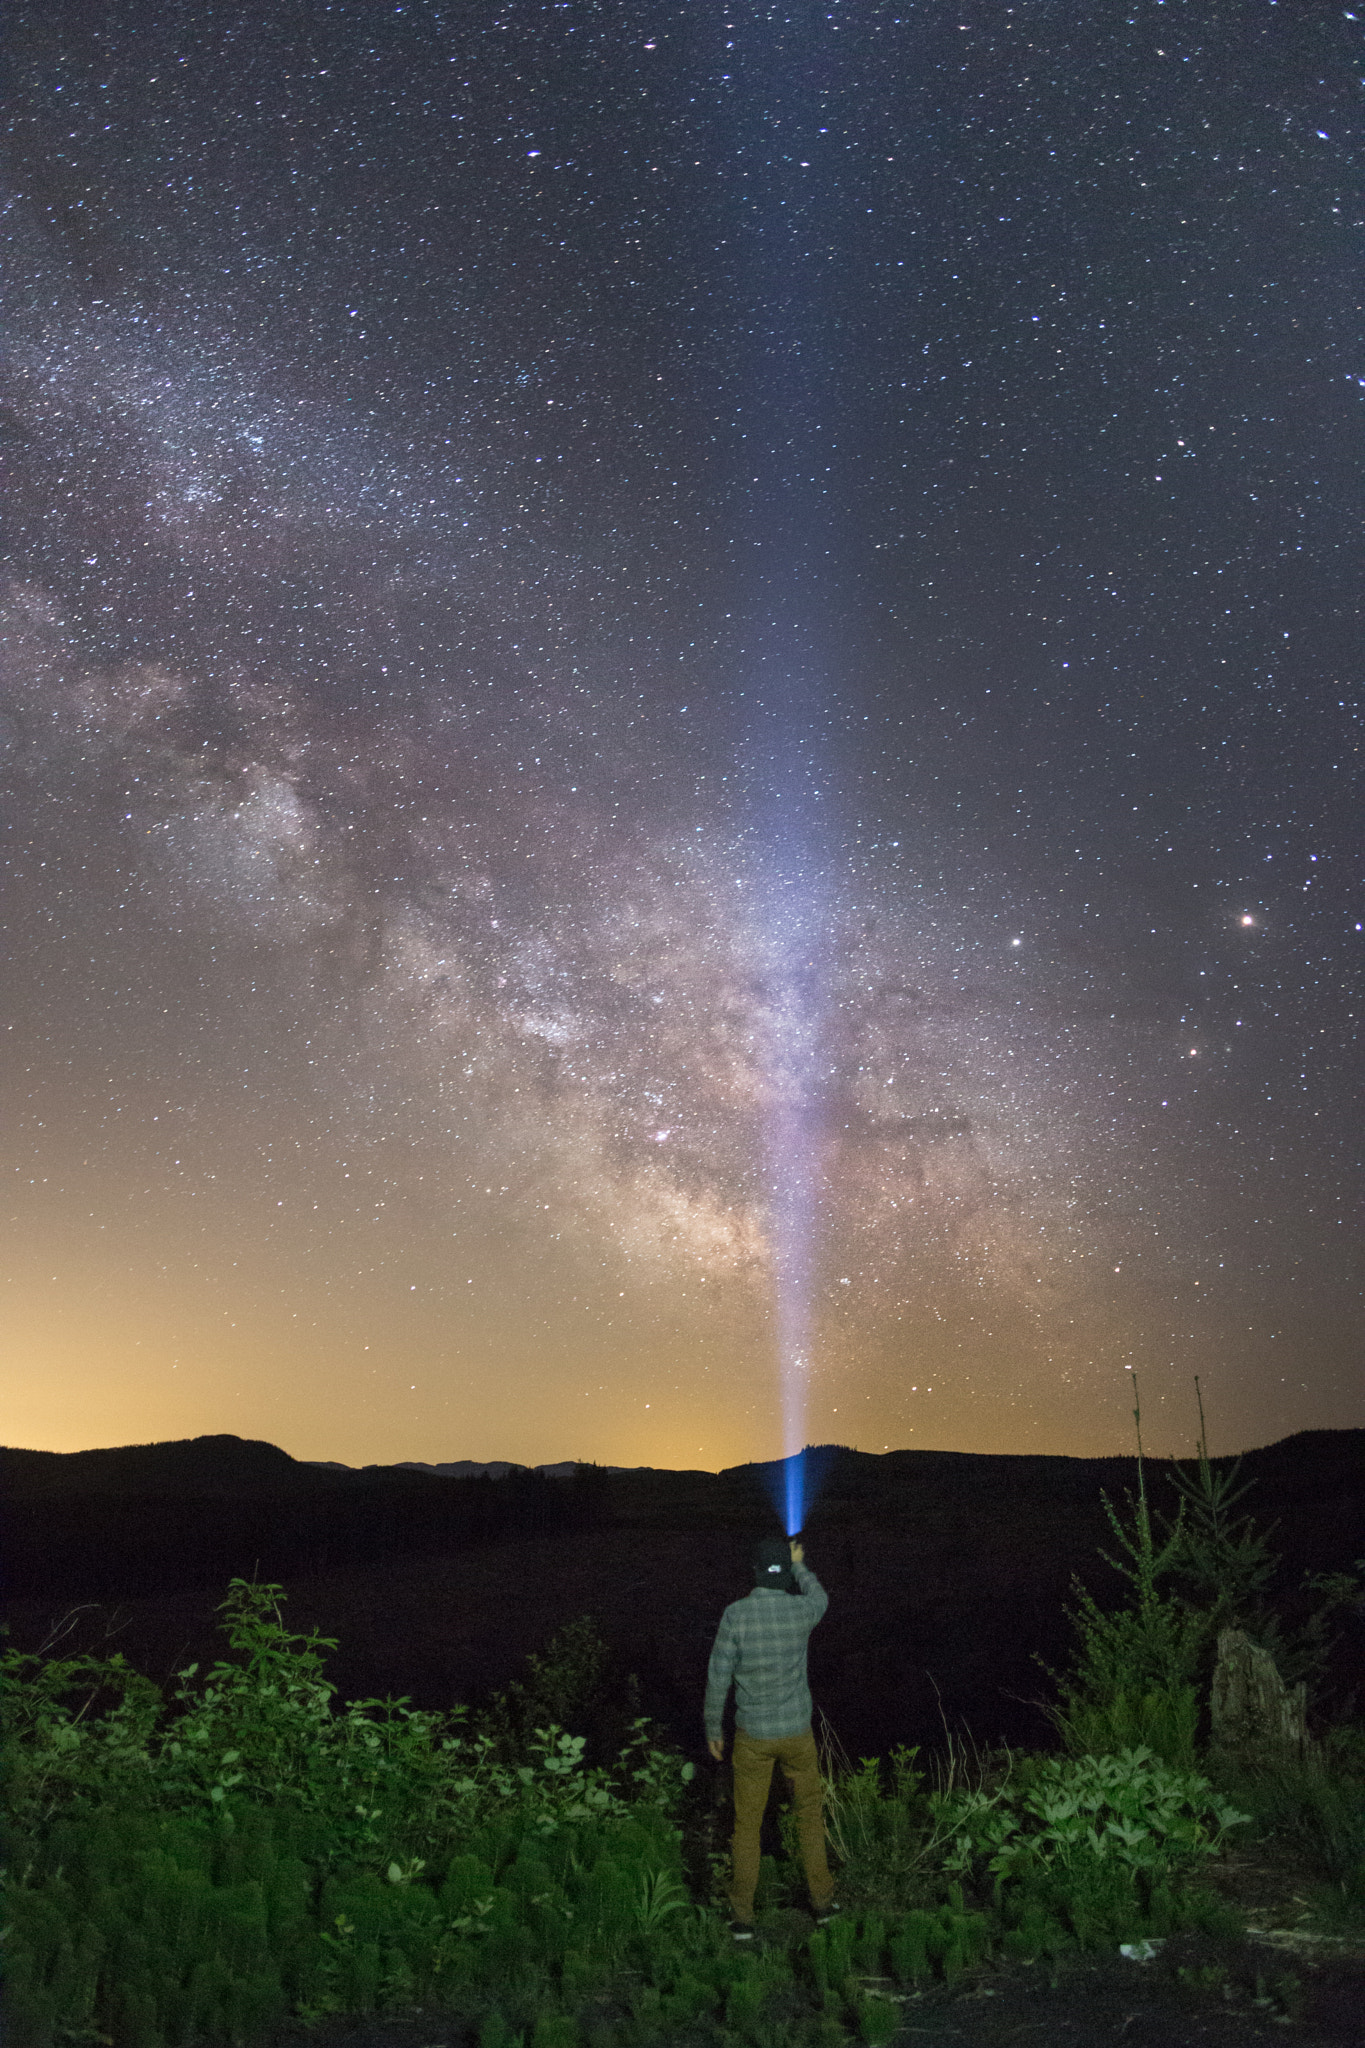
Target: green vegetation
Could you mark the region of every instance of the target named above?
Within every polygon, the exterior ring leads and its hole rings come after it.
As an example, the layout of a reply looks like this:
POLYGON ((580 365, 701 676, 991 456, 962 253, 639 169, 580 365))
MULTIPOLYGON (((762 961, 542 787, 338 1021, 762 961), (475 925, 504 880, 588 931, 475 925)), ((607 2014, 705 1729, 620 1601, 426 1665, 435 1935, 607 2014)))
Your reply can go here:
MULTIPOLYGON (((792 1815, 780 1816, 784 1855, 763 1858, 755 1948, 736 1948, 724 1923, 729 1814, 611 1678, 605 1649, 590 1621, 574 1622, 483 1715, 417 1712, 405 1699, 338 1704, 324 1665, 332 1640, 284 1627, 281 1588, 234 1580, 221 1609, 229 1653, 206 1671, 186 1668, 169 1700, 120 1657, 55 1659, 10 1652, 2 1658, 6 1813, 0 1845, 8 2039, 14 2048, 97 2042, 111 2048, 215 2048, 264 2040, 284 2019, 442 2009, 485 2048, 819 2048, 890 2041, 906 1999, 995 1959, 1025 1961, 1229 1923, 1199 1875, 1235 1828, 1287 1841, 1317 1874, 1319 1923, 1344 1930, 1365 1924, 1365 1739, 1342 1730, 1292 1755, 1204 1755, 1199 1710, 1218 1626, 1255 1626, 1265 1647, 1278 1642, 1265 1601, 1275 1559, 1238 1502, 1237 1472, 1214 1473, 1201 1440, 1199 1471, 1180 1480, 1177 1515, 1155 1533, 1142 1470, 1125 1518, 1106 1502, 1127 1603, 1112 1613, 1079 1594, 1075 1666, 1057 1682, 1062 1756, 967 1756, 954 1746, 930 1764, 909 1747, 853 1765, 825 1742, 826 1821, 844 1912, 818 1929, 807 1916, 792 1815)), ((1359 1591, 1351 1574, 1330 1583, 1298 1646, 1310 1664, 1326 1640, 1320 1616, 1359 1591)))
MULTIPOLYGON (((363 1701, 338 1711, 323 1665, 331 1640, 289 1633, 282 1622, 280 1588, 234 1581, 222 1611, 231 1654, 204 1674, 186 1669, 171 1704, 121 1658, 50 1660, 10 1653, 4 1659, 8 1812, 4 1838, 7 2004, 13 2040, 40 2043, 82 2036, 138 2045, 255 2038, 290 2011, 315 2015, 438 2002, 519 2034, 564 2018, 606 1987, 661 1930, 698 1921, 682 1882, 676 1807, 692 1770, 637 1723, 608 1768, 584 1762, 585 1739, 552 1726, 533 1729, 516 1755, 496 1730, 414 1710, 404 1701, 363 1701)), ((570 1632, 569 1658, 585 1656, 582 1628, 570 1632)))
MULTIPOLYGON (((1241 1506, 1252 1484, 1240 1477, 1240 1459, 1218 1470, 1209 1459, 1202 1397, 1195 1379, 1200 1429, 1195 1469, 1171 1472, 1177 1511, 1155 1530, 1145 1481, 1136 1377, 1133 1409, 1138 1451, 1138 1492, 1126 1501, 1126 1517, 1104 1500, 1118 1553, 1101 1553, 1127 1586, 1127 1601, 1107 1611, 1080 1585, 1072 1618, 1078 1645, 1074 1667, 1056 1680, 1058 1700, 1048 1711, 1070 1756, 1112 1775, 1121 1752, 1144 1757, 1149 1777, 1165 1762, 1164 1795, 1153 1781, 1128 1817, 1152 1831, 1170 1811, 1169 1796, 1199 1756, 1224 1827, 1236 1808, 1259 1840, 1285 1849, 1308 1868, 1313 1917, 1324 1932, 1357 1932, 1365 1927, 1365 1737, 1357 1727, 1331 1729, 1297 1749, 1271 1742, 1236 1755, 1214 1742, 1205 1718, 1220 1631, 1236 1628, 1269 1654, 1284 1685, 1313 1680, 1324 1671, 1338 1613, 1361 1605, 1364 1559, 1351 1571, 1309 1577, 1300 1593, 1307 1610, 1297 1629, 1286 1633, 1270 1596, 1282 1566, 1265 1529, 1241 1506)), ((981 1831, 1005 1825, 980 1794, 981 1831)), ((1021 1836, 1013 1830, 1001 1842, 1006 1854, 1014 1852, 1021 1836)))
MULTIPOLYGON (((886 1787, 874 1762, 836 1775, 830 1787, 831 1834, 843 1856, 848 1915, 821 1930, 780 1910, 798 1886, 795 1863, 765 1864, 763 1905, 778 1934, 753 1954, 734 1949, 713 1902, 697 1902, 686 1880, 685 1836, 706 1828, 699 1804, 688 1810, 690 1768, 640 1721, 608 1765, 586 1763, 584 1738, 547 1725, 510 1744, 507 1702, 484 1724, 414 1711, 404 1700, 337 1705, 323 1667, 330 1640, 285 1629, 279 1588, 235 1581, 222 1610, 230 1654, 206 1672, 183 1671, 171 1703, 121 1659, 6 1657, 5 1943, 10 2040, 36 2048, 85 2038, 131 2048, 253 2041, 287 2017, 441 2006, 476 2026, 483 2048, 607 2048, 679 2039, 756 2044, 887 2040, 906 1991, 954 1977, 995 1951, 1022 1956, 1162 1929, 1204 1909, 1183 1881, 1234 1818, 1196 1777, 1177 1778, 1141 1755, 1104 1770, 1066 1762, 1024 1767, 992 1791, 927 1785, 911 1751, 897 1753, 886 1787)), ((536 1666, 519 1703, 599 1667, 582 1625, 536 1666)))
POLYGON ((1235 1626, 1268 1651, 1286 1685, 1321 1674, 1331 1645, 1333 1616, 1361 1599, 1360 1571, 1311 1577, 1304 1588, 1312 1603, 1301 1626, 1287 1637, 1268 1596, 1282 1563, 1270 1545, 1275 1528, 1261 1529, 1249 1513, 1235 1511, 1254 1483, 1240 1479, 1240 1459, 1219 1472, 1210 1461, 1198 1378, 1194 1381, 1200 1428, 1195 1470, 1176 1468, 1168 1475, 1176 1496, 1175 1516, 1154 1516, 1148 1495, 1136 1374, 1133 1378, 1138 1487, 1122 1514, 1105 1495, 1102 1502, 1117 1549, 1100 1554, 1125 1585, 1126 1598, 1107 1609, 1079 1582, 1071 1618, 1078 1644, 1075 1666, 1066 1674, 1049 1673, 1057 1689, 1057 1703, 1045 1709, 1071 1755, 1101 1755, 1144 1746, 1173 1766, 1191 1768, 1209 1733, 1203 1726, 1220 1631, 1235 1626))
POLYGON ((1257 1838, 1283 1845, 1307 1871, 1309 1901, 1317 1927, 1328 1933, 1358 1934, 1365 1930, 1365 1734, 1358 1728, 1331 1729, 1301 1757, 1269 1758, 1263 1755, 1244 1761, 1220 1755, 1213 1764, 1220 1784, 1248 1813, 1257 1838))

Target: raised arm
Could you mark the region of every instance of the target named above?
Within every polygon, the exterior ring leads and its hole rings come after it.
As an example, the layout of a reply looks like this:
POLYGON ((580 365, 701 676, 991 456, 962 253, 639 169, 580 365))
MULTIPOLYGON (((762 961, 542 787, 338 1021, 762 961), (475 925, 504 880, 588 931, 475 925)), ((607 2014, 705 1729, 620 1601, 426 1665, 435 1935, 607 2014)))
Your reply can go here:
POLYGON ((823 1616, 828 1606, 828 1595, 816 1576, 805 1564, 803 1547, 798 1543, 793 1543, 791 1552, 793 1569, 802 1597, 811 1603, 810 1627, 814 1627, 823 1616))

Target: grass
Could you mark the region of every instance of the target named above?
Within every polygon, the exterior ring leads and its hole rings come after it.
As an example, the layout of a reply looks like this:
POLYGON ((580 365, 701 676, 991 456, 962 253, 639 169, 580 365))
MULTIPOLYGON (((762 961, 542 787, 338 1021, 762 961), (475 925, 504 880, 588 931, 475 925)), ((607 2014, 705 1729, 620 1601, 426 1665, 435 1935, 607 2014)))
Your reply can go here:
POLYGON ((1282 1849, 1307 1870, 1313 1921, 1320 1931, 1346 1935, 1365 1933, 1365 1730, 1349 1727, 1331 1730, 1302 1756, 1234 1757, 1212 1753, 1209 1773, 1249 1814, 1253 1835, 1263 1843, 1282 1849))

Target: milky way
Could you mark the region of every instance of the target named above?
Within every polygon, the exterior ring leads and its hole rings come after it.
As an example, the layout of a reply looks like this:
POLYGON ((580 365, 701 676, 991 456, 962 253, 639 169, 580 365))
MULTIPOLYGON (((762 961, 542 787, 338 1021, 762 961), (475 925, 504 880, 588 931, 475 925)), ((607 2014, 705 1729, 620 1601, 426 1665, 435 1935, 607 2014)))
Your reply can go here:
POLYGON ((1185 1448, 1199 1370, 1224 1444, 1359 1420, 1360 1192, 1355 1037, 1360 949, 1358 488, 1365 354, 1358 303, 1361 26, 1352 15, 1146 4, 1096 27, 1053 5, 942 9, 402 8, 88 10, 16 9, 5 206, 8 537, 1 730, 6 802, 9 1400, 16 1440, 62 1448, 234 1428, 306 1455, 723 1464, 780 1447, 779 1357, 801 1354, 811 1439, 983 1449, 1120 1449, 1137 1367, 1162 1448, 1185 1448))

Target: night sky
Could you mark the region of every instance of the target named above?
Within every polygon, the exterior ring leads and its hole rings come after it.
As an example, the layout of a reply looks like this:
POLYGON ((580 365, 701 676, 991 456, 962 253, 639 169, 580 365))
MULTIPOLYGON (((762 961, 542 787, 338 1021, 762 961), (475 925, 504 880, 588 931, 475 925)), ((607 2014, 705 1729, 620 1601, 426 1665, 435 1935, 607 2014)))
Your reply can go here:
POLYGON ((1199 1372, 1216 1452, 1361 1420, 1361 879, 1362 70, 1365 10, 1268 0, 734 6, 695 0, 380 5, 378 0, 19 0, 6 25, 4 787, 4 1437, 55 1450, 229 1431, 338 1461, 566 1458, 716 1468, 798 1443, 1088 1453, 1128 1449, 1133 1368, 1151 1450, 1188 1452, 1199 1372))

